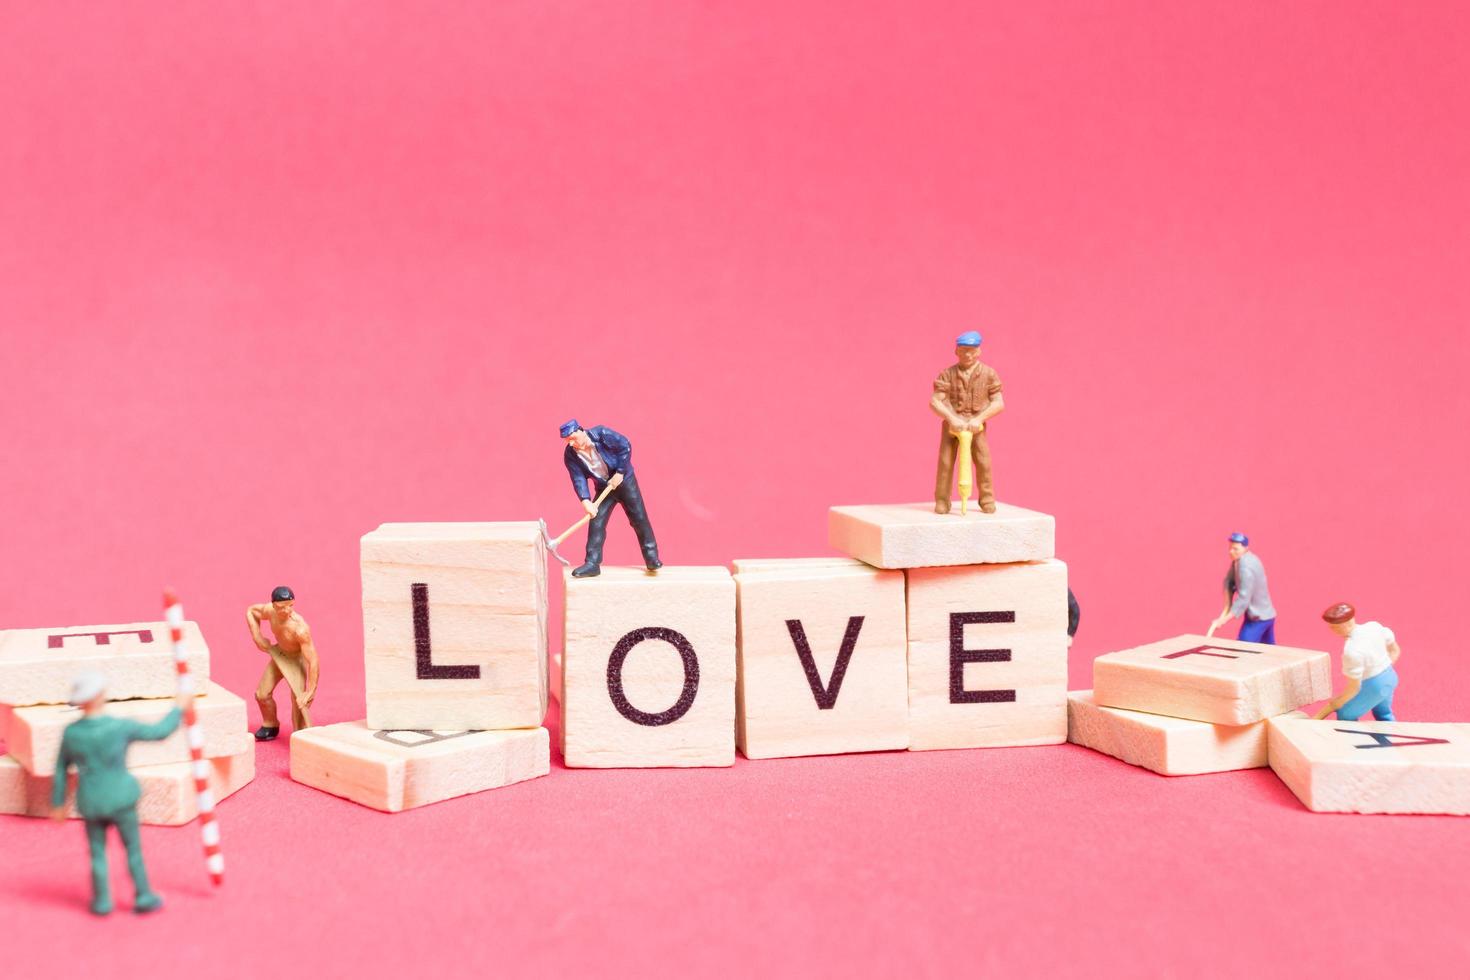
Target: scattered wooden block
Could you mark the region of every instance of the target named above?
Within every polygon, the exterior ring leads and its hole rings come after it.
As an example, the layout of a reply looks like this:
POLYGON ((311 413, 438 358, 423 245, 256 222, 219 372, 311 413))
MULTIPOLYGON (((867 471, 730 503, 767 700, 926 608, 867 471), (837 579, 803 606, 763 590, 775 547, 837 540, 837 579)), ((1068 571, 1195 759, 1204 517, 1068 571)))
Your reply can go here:
POLYGON ((600 577, 577 579, 566 573, 562 702, 563 756, 568 767, 680 767, 733 765, 735 748, 735 584, 725 567, 664 567, 655 576, 640 569, 603 567, 600 577))
POLYGON ((998 502, 995 513, 987 515, 976 509, 963 516, 956 509, 948 515, 934 514, 932 503, 920 504, 836 506, 829 510, 829 544, 834 548, 874 566, 893 569, 1034 561, 1055 557, 1055 519, 1050 515, 998 502))
POLYGON ((1280 715, 1331 696, 1330 659, 1328 652, 1228 640, 1216 640, 1190 634, 1100 656, 1094 661, 1094 699, 1098 704, 1225 725, 1247 725, 1280 715))
MULTIPOLYGON (((198 815, 198 803, 191 762, 174 763, 128 768, 139 782, 141 793, 137 808, 140 823, 150 825, 176 826, 188 823, 198 815)), ((256 773, 253 743, 245 752, 206 761, 209 771, 208 784, 217 802, 229 796, 251 781, 256 773)), ((0 759, 0 787, 7 786, 14 775, 5 771, 7 766, 21 770, 25 783, 25 805, 22 811, 7 808, 11 803, 0 788, 0 812, 22 812, 34 817, 47 817, 50 812, 53 777, 25 773, 19 762, 11 756, 0 759)), ((79 818, 75 803, 77 775, 74 769, 69 775, 66 802, 68 818, 79 818)))
POLYGON ((1077 691, 1068 694, 1068 741, 1166 776, 1205 774, 1267 766, 1267 722, 1241 726, 1225 726, 1097 705, 1090 691, 1077 691))
POLYGON ((28 810, 28 790, 30 775, 19 762, 10 755, 0 756, 0 815, 25 815, 28 810))
POLYGON ((385 524, 361 538, 367 725, 374 730, 458 730, 532 728, 543 723, 547 705, 547 614, 546 548, 538 522, 441 524, 385 524))
MULTIPOLYGON (((108 676, 108 697, 116 699, 173 697, 178 683, 168 626, 161 622, 91 626, 78 626, 0 631, 0 703, 16 706, 66 703, 74 677, 85 671, 98 671, 108 676)), ((189 648, 189 670, 197 679, 207 679, 209 672, 209 650, 196 623, 184 623, 184 638, 189 648)))
POLYGON ((362 720, 309 728, 292 734, 290 745, 290 775, 293 780, 375 809, 394 813, 547 775, 550 767, 549 733, 543 728, 494 731, 373 731, 362 720))
POLYGON ((1309 810, 1324 812, 1470 815, 1470 724, 1316 720, 1299 718, 1274 718, 1268 723, 1270 766, 1309 810))
MULTIPOLYGON (((7 739, 7 750, 31 773, 46 776, 53 774, 64 728, 80 717, 80 710, 67 706, 46 705, 14 708, 7 739)), ((254 744, 248 729, 247 708, 244 700, 214 682, 207 682, 195 701, 199 722, 204 735, 203 751, 206 758, 231 756, 246 751, 254 744)), ((134 742, 129 749, 128 764, 133 767, 158 765, 190 760, 190 750, 185 729, 181 727, 163 742, 134 742)), ((146 723, 158 720, 174 706, 174 699, 143 699, 109 703, 107 715, 134 719, 146 723)))
POLYGON ((1064 563, 1054 559, 1041 562, 911 570, 907 572, 910 750, 1055 744, 1067 741, 1067 571, 1064 563))
POLYGON ((850 559, 735 561, 738 607, 737 744, 748 758, 757 759, 898 749, 908 747, 908 713, 905 586, 902 572, 880 570, 850 559))

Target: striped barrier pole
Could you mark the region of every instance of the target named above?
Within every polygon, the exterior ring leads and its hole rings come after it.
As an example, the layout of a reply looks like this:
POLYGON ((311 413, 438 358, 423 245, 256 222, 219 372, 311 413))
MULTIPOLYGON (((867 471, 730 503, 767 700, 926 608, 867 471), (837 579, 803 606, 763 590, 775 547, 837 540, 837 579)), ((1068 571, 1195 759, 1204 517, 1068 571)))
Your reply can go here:
POLYGON ((180 695, 187 700, 184 716, 192 763, 192 772, 197 796, 201 832, 207 868, 215 887, 223 883, 224 861, 220 843, 220 833, 214 810, 214 796, 208 785, 209 764, 203 757, 204 734, 199 724, 193 696, 196 692, 193 679, 188 670, 187 649, 183 636, 184 612, 177 596, 171 589, 164 592, 165 619, 170 631, 178 678, 180 695))

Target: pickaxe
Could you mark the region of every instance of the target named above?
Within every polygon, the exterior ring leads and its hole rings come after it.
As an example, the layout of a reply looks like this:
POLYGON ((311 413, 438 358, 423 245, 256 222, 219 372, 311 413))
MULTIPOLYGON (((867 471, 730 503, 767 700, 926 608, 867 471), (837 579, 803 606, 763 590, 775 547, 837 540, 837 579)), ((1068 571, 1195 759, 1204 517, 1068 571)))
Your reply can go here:
MULTIPOLYGON (((560 535, 554 539, 549 536, 547 525, 544 519, 540 519, 540 529, 543 537, 552 555, 564 566, 569 566, 571 562, 559 554, 558 547, 563 541, 591 520, 593 515, 586 514, 560 535)), ((604 489, 594 502, 594 513, 604 500, 614 488, 610 483, 604 489)))

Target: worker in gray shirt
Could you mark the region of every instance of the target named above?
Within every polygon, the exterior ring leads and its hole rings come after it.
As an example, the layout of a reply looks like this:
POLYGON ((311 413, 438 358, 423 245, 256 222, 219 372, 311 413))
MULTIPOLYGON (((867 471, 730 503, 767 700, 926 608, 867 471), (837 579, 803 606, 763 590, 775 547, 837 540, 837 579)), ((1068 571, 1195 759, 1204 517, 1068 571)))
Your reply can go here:
POLYGON ((1231 568, 1225 580, 1225 605, 1221 613, 1211 624, 1206 635, 1211 636, 1235 616, 1242 616, 1242 623, 1238 637, 1242 641, 1275 644, 1274 629, 1276 614, 1269 595, 1265 570, 1261 561, 1249 548, 1249 537, 1238 532, 1231 535, 1229 550, 1232 560, 1231 568))

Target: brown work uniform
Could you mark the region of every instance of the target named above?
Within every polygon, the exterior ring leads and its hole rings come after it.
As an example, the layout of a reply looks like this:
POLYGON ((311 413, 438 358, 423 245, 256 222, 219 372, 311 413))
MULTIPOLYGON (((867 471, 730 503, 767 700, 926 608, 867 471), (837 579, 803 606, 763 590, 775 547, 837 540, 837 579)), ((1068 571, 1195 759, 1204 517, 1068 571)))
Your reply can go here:
MULTIPOLYGON (((981 414, 1002 391, 1002 384, 996 372, 986 364, 976 362, 967 381, 958 364, 952 365, 939 374, 933 385, 934 393, 942 396, 955 414, 967 420, 981 414)), ((957 445, 948 422, 942 419, 935 493, 936 503, 947 503, 951 500, 957 445)), ((983 430, 972 437, 972 455, 981 508, 992 507, 994 503, 987 435, 983 430)))

